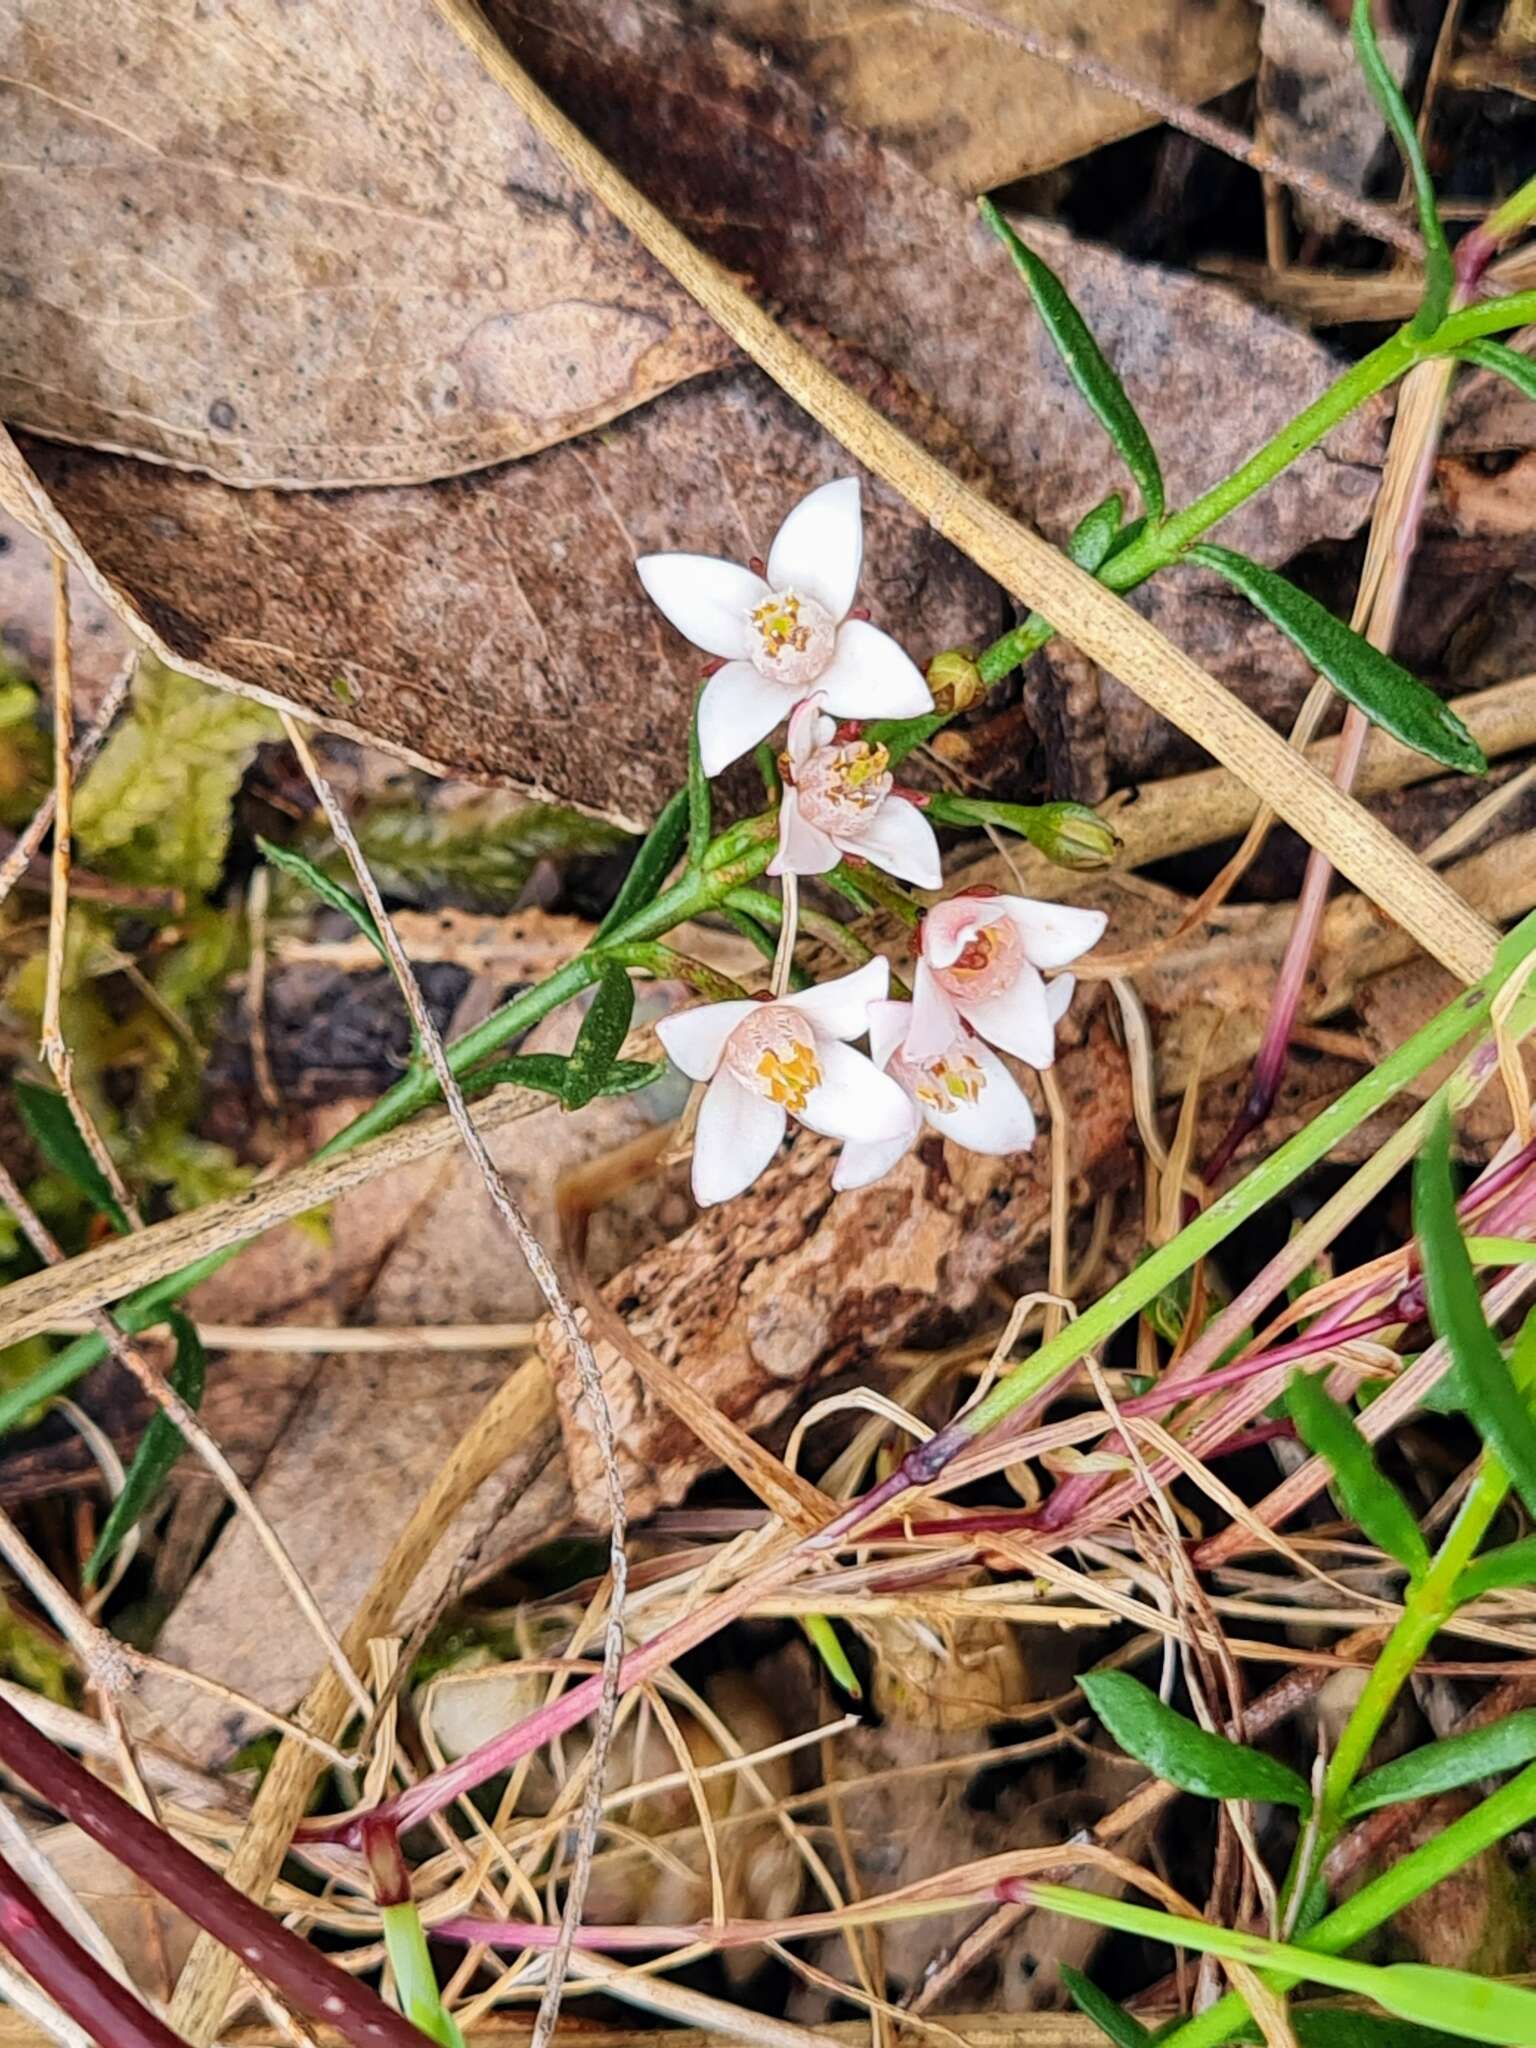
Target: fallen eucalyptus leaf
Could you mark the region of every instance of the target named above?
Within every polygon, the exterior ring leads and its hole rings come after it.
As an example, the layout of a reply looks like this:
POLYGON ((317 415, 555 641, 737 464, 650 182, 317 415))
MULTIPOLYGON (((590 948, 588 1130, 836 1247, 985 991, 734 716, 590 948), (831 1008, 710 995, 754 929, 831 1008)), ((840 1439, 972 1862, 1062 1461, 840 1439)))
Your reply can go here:
POLYGON ((314 0, 299 9, 275 0, 200 11, 184 23, 146 0, 122 0, 106 19, 88 0, 8 0, 0 9, 0 123, 28 196, 0 219, 0 268, 8 319, 0 418, 66 439, 142 454, 244 483, 329 484, 421 480, 515 457, 604 422, 729 356, 717 330, 506 112, 504 100, 434 10, 413 0, 314 0))

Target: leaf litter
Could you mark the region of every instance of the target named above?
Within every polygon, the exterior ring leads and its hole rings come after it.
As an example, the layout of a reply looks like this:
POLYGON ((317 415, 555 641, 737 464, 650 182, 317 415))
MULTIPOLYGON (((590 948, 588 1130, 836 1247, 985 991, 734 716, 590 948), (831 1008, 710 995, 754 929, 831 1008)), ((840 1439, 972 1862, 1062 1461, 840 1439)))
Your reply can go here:
MULTIPOLYGON (((563 1740, 420 1872, 434 1915, 556 1917, 563 1885, 595 1850, 586 1919, 690 1927, 721 1967, 707 2012, 665 1973, 646 1981, 675 2016, 760 2038, 777 2016, 818 2027, 848 1997, 926 2010, 932 1984, 966 2038, 1077 2040, 1008 2017, 1061 2004, 1077 1968, 1156 2016, 1184 1989, 1177 1973, 1100 1944, 1134 1866, 1079 1871, 1087 1919, 1069 1925, 992 1879, 986 1859, 1115 1842, 1197 1887, 1214 1871, 1212 1917, 1238 1912, 1209 1809, 1136 1788, 1135 1730, 1093 1721, 1076 1679, 1107 1659, 1225 1719, 1242 1702, 1212 1676, 1241 1669, 1267 1765, 1303 1783, 1314 1761, 1306 1683, 1368 1661, 1405 1595, 1365 1538, 1388 1525, 1294 1522, 1256 1572, 1222 1560, 1203 1578, 1200 1605, 1137 1502, 1067 1556, 1029 1517, 1061 1482, 1125 1488, 1176 1440, 1132 1424, 1141 1466, 1106 1431, 1141 1412, 1166 1343, 1175 1360, 1267 1251, 1240 1238, 1159 1300, 1091 1385, 1024 1415, 964 1508, 919 1501, 899 1534, 790 1589, 769 1582, 709 1649, 622 1702, 597 1836, 573 1827, 586 1753, 563 1740), (835 1933, 775 1944, 796 1989, 769 1988, 730 1922, 769 1924, 825 1907, 835 1933), (871 1935, 860 1900, 944 1880, 957 1896, 871 1935), (839 1719, 835 1673, 872 1699, 876 1726, 839 1719), (733 1748, 805 1744, 754 1772, 733 1748)), ((739 1202, 694 1218, 665 1119, 645 1093, 509 1125, 495 1142, 552 1249, 571 1170, 593 1192, 593 1274, 662 1379, 599 1347, 626 1479, 632 1641, 651 1635, 772 1555, 774 1525, 748 1487, 792 1471, 846 1499, 1077 1308, 1130 1280, 1179 1192, 1155 1185, 1209 1154, 1245 1088, 1290 925, 1296 848, 1250 872, 1249 894, 1180 931, 1189 902, 1250 812, 1112 680, 1063 649, 942 736, 913 774, 1029 795, 1107 796, 1128 845, 1125 868, 1101 879, 1052 874, 1029 850, 951 852, 949 881, 1103 903, 1145 1028, 1090 984, 1064 1031, 1048 1147, 1008 1164, 926 1140, 886 1183, 829 1202, 827 1140, 804 1136, 739 1202), (734 1480, 657 1387, 686 1369, 694 1392, 759 1441, 734 1480)), ((833 446, 753 371, 729 366, 671 286, 568 190, 550 232, 575 232, 581 260, 641 279, 700 361, 452 482, 397 481, 343 498, 236 488, 109 451, 182 460, 72 420, 25 445, 116 597, 194 668, 305 703, 412 955, 449 976, 432 995, 450 1037, 579 953, 616 882, 613 834, 358 753, 358 735, 410 760, 646 822, 681 769, 679 711, 694 683, 629 586, 632 554, 678 544, 746 554, 806 486, 841 472, 833 446), (608 522, 607 551, 562 574, 560 534, 608 522), (549 644, 530 660, 517 645, 533 615, 549 644), (721 531, 719 476, 746 532, 721 531)), ((378 1717, 368 1796, 435 1763, 427 1682, 467 1690, 478 1672, 511 1670, 483 1733, 506 1730, 604 1629, 608 1509, 590 1413, 466 1162, 443 1150, 269 1235, 192 1300, 240 1344, 215 1355, 205 1414, 334 1625, 405 1633, 407 1713, 378 1717), (259 1349, 263 1327, 335 1325, 421 1347, 335 1354, 259 1349), (516 1330, 518 1348, 446 1351, 433 1328, 516 1330), (485 1476, 497 1417, 518 1417, 508 1483, 485 1476)), ((75 814, 86 888, 70 910, 67 1027, 107 1135, 151 1209, 151 1240, 174 1211, 259 1197, 344 1122, 358 1080, 383 1093, 412 1056, 396 994, 336 912, 314 912, 297 886, 278 892, 256 1030, 276 1034, 278 1099, 262 1102, 251 1057, 244 885, 260 837, 332 856, 267 705, 145 663, 75 814)), ((859 387, 1056 538, 1102 493, 1084 421, 1034 326, 982 281, 974 231, 896 152, 942 159, 859 108, 863 82, 829 68, 824 21, 781 41, 799 78, 681 10, 518 16, 519 49, 558 93, 580 94, 609 149, 818 342, 859 387)), ((1167 465, 1175 503, 1296 409, 1327 376, 1327 351, 1221 290, 1026 222, 1030 243, 1058 267, 1139 404, 1167 465), (1264 363, 1234 411, 1217 380, 1232 364, 1264 363)), ((280 1612, 251 1524, 188 1461, 108 1619, 269 1707, 290 1707, 317 1671, 312 1635, 280 1612)), ((1341 894, 1326 919, 1275 1112, 1238 1160, 1256 1170, 1443 1009, 1454 989, 1362 896, 1341 894)), ((1376 465, 1374 415, 1224 532, 1336 610, 1376 465)), ((899 507, 867 490, 878 621, 921 651, 991 639, 1010 622, 997 589, 899 507)), ((1516 1973, 1530 1954, 1512 1863, 1503 1848, 1398 1911, 1391 1938, 1427 1962, 1516 1973)), ((1523 1593, 1448 1617, 1375 1760, 1472 1713, 1479 1679, 1519 1670, 1526 1653, 1523 1593)), ((1207 584, 1159 582, 1153 615, 1268 717, 1287 718, 1310 674, 1207 584)), ((93 1466, 56 1409, 0 1469, 0 1493, 78 1571, 100 1523, 93 1466)), ((181 1751, 290 1801, 258 1720, 153 1677, 125 1705, 132 1727, 173 1729, 181 1751)), ((1514 758, 1531 745, 1529 687, 1477 669, 1477 634, 1433 635, 1431 600, 1406 639, 1488 751, 1514 758)), ((1443 856, 1457 893, 1500 925, 1536 903, 1530 822, 1517 785, 1443 856)), ((17 824, 47 787, 35 699, 47 649, 20 537, 5 558, 17 824)), ((1353 1481, 1419 1521, 1470 1459, 1464 1425, 1403 1420, 1353 1481)), ((1252 1532, 1276 1418, 1254 1423, 1247 1466, 1189 1464, 1158 1484, 1184 1533, 1252 1532)), ((8 1054, 28 1073, 42 977, 41 930, 19 890, 5 910, 8 1054)), ((1420 763, 1371 802, 1422 849, 1485 792, 1420 763)), ((324 1894, 288 1876, 272 1904, 376 1957, 379 1917, 344 1864, 324 1894)), ((1316 1178, 1276 1205, 1295 1225, 1353 1163, 1371 1163, 1446 1068, 1344 1134, 1316 1178)), ((117 1914, 114 1944, 180 2011, 213 1982, 184 1944, 117 1914)), ((1390 1319, 1308 1362, 1361 1403, 1400 1362, 1390 1319)), ((189 447, 209 332, 181 319, 134 374, 163 371, 189 447)), ((450 2000, 473 2036, 500 2004, 539 1995, 539 1971, 459 1973, 450 2000)), ((29 1160, 33 1195, 74 1253, 96 1228, 65 1171, 29 1160)), ((289 446, 397 393, 276 399, 289 446)), ((1496 1177, 1511 1112, 1490 1090, 1458 1126, 1463 1158, 1496 1177)), ((148 1409, 102 1367, 83 1394, 129 1450, 148 1409)), ((574 1975, 622 2034, 628 1970, 578 1952, 574 1975)), ((1387 1196, 1343 1261, 1395 1257, 1408 1229, 1387 1196)), ((1372 1870, 1385 1875, 1475 1811, 1431 1808, 1372 1870)), ((749 987, 760 973, 741 930, 688 946, 749 987)), ((1307 1267, 1291 1334, 1361 1281, 1307 1267)), ((221 274, 218 207, 194 220, 188 275, 221 274)), ((1464 508, 1483 476, 1442 468, 1469 544, 1490 536, 1464 508)), ((4 1355, 17 1383, 67 1341, 24 1337, 4 1355)), ((1478 1228, 1518 1237, 1515 1194, 1495 1195, 1478 1228)), ((1478 566, 1505 593, 1519 553, 1478 566)))

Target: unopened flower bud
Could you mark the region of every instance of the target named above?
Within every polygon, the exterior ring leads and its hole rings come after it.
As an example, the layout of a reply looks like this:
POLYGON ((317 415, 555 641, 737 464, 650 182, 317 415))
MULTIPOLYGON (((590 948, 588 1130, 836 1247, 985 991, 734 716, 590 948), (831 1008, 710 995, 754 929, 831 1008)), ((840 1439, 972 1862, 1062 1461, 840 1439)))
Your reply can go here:
POLYGON ((1064 800, 1039 806, 1030 839, 1049 860, 1071 870, 1092 870, 1111 864, 1122 844, 1110 826, 1089 806, 1064 800))
POLYGON ((928 665, 926 676, 936 710, 948 713, 963 711, 983 698, 988 693, 974 656, 966 650, 952 649, 937 654, 928 665))

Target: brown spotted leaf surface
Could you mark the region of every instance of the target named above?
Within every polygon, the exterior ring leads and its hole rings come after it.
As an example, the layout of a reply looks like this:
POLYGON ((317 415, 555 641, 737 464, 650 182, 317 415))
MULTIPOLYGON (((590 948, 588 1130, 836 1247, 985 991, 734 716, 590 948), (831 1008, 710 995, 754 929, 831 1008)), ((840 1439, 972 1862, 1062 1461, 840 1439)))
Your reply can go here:
POLYGON ((727 355, 719 333, 538 143, 434 8, 420 0, 261 0, 170 10, 142 0, 0 0, 0 111, 10 203, 0 207, 0 299, 6 310, 0 417, 41 432, 199 468, 240 483, 368 483, 437 477, 523 454, 604 422, 727 355))
MULTIPOLYGON (((172 662, 281 702, 440 771, 526 789, 640 825, 677 782, 698 659, 647 605, 632 573, 637 553, 673 545, 740 556, 765 552, 777 521, 802 492, 849 467, 845 457, 756 371, 736 367, 696 376, 594 431, 461 478, 342 492, 241 490, 146 463, 27 438, 24 450, 118 606, 150 627, 172 662)), ((594 11, 565 0, 520 0, 497 15, 519 55, 627 172, 720 260, 749 279, 846 378, 959 472, 1059 541, 1088 505, 1125 479, 1038 324, 1007 258, 963 199, 935 187, 892 149, 831 117, 801 81, 733 36, 620 0, 594 11)), ((1336 366, 1323 346, 1215 284, 1155 269, 1033 223, 1028 232, 1065 278, 1148 419, 1177 501, 1210 483, 1322 389, 1336 366)), ((863 601, 915 655, 990 638, 1007 618, 998 592, 884 492, 872 487, 863 601)), ((1376 484, 1381 416, 1369 412, 1226 524, 1222 538, 1272 563, 1360 526, 1376 484)), ((1100 776, 1153 772, 1169 731, 1109 694, 1100 776)), ((1218 638, 1216 670, 1268 715, 1283 719, 1301 679, 1245 645, 1230 664, 1218 638)), ((1159 622, 1180 638, 1185 607, 1169 599, 1159 622)), ((227 288, 226 262, 209 254, 208 293, 227 288)), ((521 131, 508 103, 500 148, 521 131)))
MULTIPOLYGON (((967 196, 1052 168, 1149 124, 1152 117, 1133 103, 948 17, 890 0, 668 0, 672 12, 689 21, 717 24, 782 56, 831 109, 900 151, 935 183, 967 196)), ((1127 75, 1188 103, 1201 104, 1251 75, 1257 58, 1258 11, 1241 0, 987 0, 984 13, 1109 63, 1127 75)))

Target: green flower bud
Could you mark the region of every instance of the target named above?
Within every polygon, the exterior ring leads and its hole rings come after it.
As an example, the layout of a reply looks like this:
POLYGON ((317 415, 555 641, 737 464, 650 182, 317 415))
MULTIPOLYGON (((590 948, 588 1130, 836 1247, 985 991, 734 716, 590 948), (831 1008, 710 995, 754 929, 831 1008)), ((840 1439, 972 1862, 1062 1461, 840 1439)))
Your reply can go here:
POLYGON ((937 654, 929 664, 925 675, 937 710, 948 713, 964 711, 987 694, 987 686, 983 681, 974 655, 967 650, 951 649, 937 654))
POLYGON ((1068 800, 1037 806, 1029 836, 1037 848, 1052 862, 1072 870, 1099 869, 1112 863, 1122 844, 1110 826, 1091 807, 1068 800))

